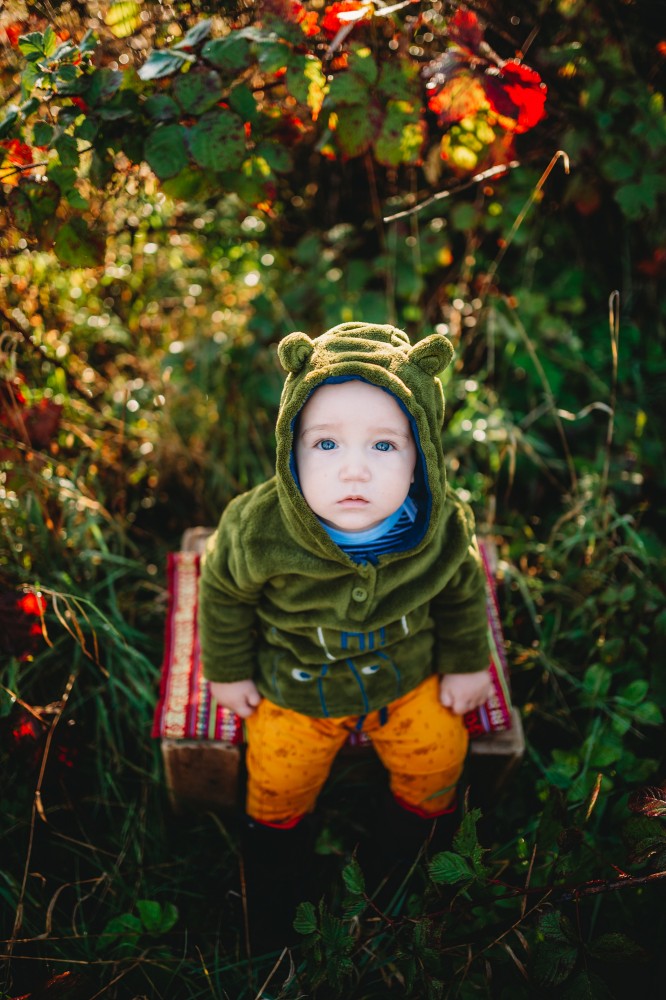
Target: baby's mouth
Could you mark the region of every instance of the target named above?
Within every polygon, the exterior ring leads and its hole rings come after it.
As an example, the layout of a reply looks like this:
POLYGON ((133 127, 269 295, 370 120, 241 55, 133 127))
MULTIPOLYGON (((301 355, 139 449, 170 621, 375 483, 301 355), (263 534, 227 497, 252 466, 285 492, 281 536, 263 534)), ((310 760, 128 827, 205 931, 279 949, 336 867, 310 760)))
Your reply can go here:
POLYGON ((341 499, 338 503, 342 505, 366 505, 369 501, 365 497, 358 495, 351 495, 341 499))

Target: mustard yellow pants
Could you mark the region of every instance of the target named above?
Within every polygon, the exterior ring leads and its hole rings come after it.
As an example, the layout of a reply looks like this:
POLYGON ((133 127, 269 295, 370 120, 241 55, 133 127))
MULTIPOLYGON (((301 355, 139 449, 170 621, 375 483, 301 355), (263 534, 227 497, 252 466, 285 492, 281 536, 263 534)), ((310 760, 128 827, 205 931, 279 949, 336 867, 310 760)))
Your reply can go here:
MULTIPOLYGON (((293 826, 307 813, 312 811, 337 753, 358 724, 359 717, 314 718, 283 708, 264 698, 246 722, 248 783, 246 809, 250 817, 264 824, 286 828, 293 826)), ((434 817, 450 810, 466 756, 468 737, 462 718, 441 705, 439 698, 439 678, 433 675, 412 691, 390 704, 387 711, 370 713, 363 719, 362 729, 370 738, 380 759, 389 772, 391 792, 402 806, 424 817, 434 817)))

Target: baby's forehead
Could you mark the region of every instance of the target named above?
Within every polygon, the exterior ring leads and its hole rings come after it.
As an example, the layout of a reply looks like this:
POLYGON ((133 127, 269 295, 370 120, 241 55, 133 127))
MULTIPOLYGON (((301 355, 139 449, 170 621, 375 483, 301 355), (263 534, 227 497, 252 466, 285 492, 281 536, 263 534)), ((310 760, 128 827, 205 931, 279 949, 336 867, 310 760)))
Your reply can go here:
POLYGON ((338 422, 352 419, 357 424, 367 426, 388 421, 404 430, 411 433, 410 420, 394 395, 383 388, 360 379, 351 379, 339 382, 325 382, 314 389, 301 410, 300 419, 315 419, 318 423, 327 421, 338 422))

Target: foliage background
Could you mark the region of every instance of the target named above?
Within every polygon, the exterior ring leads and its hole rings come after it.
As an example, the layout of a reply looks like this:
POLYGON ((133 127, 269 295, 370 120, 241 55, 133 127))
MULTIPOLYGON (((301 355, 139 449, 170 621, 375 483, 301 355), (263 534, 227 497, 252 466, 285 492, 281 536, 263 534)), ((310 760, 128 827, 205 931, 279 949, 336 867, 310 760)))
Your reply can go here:
POLYGON ((9 4, 3 12, 1 214, 0 548, 3 959, 5 995, 138 996, 616 996, 656 989, 664 920, 659 894, 666 859, 663 716, 666 692, 660 650, 665 632, 663 521, 665 187, 664 42, 656 36, 653 3, 528 0, 517 9, 505 3, 398 5, 135 3, 9 4), (501 599, 514 691, 529 742, 523 766, 499 799, 475 789, 461 833, 394 913, 379 915, 366 903, 363 880, 348 856, 370 816, 381 777, 337 775, 321 801, 319 850, 328 882, 322 907, 301 912, 302 944, 275 969, 276 956, 247 956, 236 885, 236 829, 234 817, 173 817, 166 802, 158 748, 150 738, 166 607, 165 560, 187 526, 214 522, 226 500, 272 473, 272 423, 282 383, 274 344, 294 328, 314 333, 355 317, 398 323, 417 338, 435 328, 449 333, 457 350, 455 369, 446 374, 448 472, 498 546, 501 599), (443 191, 449 195, 391 223, 384 220, 443 191), (537 77, 516 81, 515 59, 537 77), (507 173, 474 178, 510 161, 507 173))

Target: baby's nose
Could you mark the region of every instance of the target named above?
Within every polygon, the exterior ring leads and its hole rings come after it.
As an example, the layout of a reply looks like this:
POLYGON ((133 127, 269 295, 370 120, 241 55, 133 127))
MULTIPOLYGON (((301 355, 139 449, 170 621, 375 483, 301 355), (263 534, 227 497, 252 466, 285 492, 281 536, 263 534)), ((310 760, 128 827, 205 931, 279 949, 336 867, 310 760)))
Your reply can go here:
POLYGON ((346 481, 367 481, 370 476, 370 470, 367 462, 362 455, 350 454, 346 459, 341 468, 341 476, 346 481))

